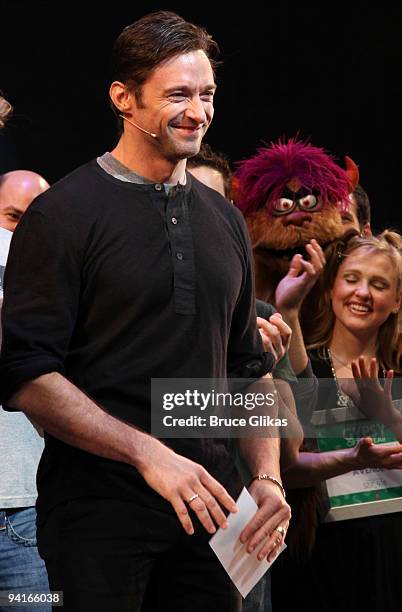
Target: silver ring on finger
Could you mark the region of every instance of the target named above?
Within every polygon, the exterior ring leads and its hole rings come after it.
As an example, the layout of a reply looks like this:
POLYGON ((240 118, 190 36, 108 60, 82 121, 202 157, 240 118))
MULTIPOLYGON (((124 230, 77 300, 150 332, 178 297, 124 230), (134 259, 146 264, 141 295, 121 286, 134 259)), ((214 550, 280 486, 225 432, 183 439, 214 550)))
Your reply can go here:
POLYGON ((191 496, 187 502, 189 504, 198 498, 199 498, 199 494, 195 494, 191 496))

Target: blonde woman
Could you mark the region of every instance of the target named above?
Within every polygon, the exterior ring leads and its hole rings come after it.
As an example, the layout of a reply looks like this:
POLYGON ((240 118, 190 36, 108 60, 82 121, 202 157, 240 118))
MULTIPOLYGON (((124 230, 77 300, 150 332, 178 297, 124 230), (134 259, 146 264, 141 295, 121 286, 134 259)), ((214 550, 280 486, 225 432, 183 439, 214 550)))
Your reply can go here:
MULTIPOLYGON (((354 401, 367 416, 383 422, 392 429, 397 439, 402 442, 402 417, 392 404, 391 393, 398 395, 398 382, 392 379, 401 376, 401 335, 402 237, 396 232, 386 231, 376 237, 353 237, 334 254, 327 264, 322 282, 320 318, 316 323, 314 335, 308 344, 309 354, 315 375, 320 379, 332 380, 332 384, 322 384, 317 409, 334 408, 354 401), (385 385, 380 385, 378 373, 385 378, 385 385)), ((332 612, 336 610, 365 610, 386 612, 397 608, 402 598, 402 513, 392 513, 318 525, 310 559, 297 565, 283 554, 282 568, 273 571, 273 604, 291 606, 304 599, 311 612, 332 612), (293 585, 284 595, 285 583, 293 585)), ((356 469, 401 467, 401 445, 389 448, 374 444, 371 438, 363 438, 355 448, 322 453, 300 452, 298 463, 286 473, 285 482, 289 487, 308 487, 321 481, 356 469)))

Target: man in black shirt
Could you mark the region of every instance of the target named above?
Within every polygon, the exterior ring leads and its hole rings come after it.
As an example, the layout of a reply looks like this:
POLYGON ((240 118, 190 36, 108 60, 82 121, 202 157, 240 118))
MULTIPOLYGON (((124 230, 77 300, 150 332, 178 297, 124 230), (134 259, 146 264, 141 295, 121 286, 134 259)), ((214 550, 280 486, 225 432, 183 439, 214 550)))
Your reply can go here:
MULTIPOLYGON (((38 476, 38 542, 48 570, 51 589, 63 590, 65 610, 160 610, 203 610, 213 603, 221 610, 234 610, 228 578, 207 544, 207 535, 226 525, 225 513, 237 510, 233 498, 239 491, 239 481, 225 440, 174 439, 165 444, 150 435, 150 378, 223 378, 227 375, 257 379, 271 369, 273 360, 264 352, 255 323, 254 296, 249 244, 242 215, 221 197, 185 173, 186 158, 196 153, 213 116, 214 77, 212 54, 216 45, 205 31, 166 11, 146 16, 123 30, 114 47, 114 79, 110 91, 113 107, 123 123, 120 140, 113 152, 82 166, 35 201, 15 232, 7 268, 3 317, 4 337, 0 366, 1 396, 12 408, 23 410, 47 430, 46 445, 38 476)), ((253 548, 269 536, 263 547, 264 556, 274 554, 280 526, 286 529, 290 514, 281 492, 279 465, 279 440, 241 440, 241 451, 253 474, 269 473, 271 479, 255 480, 249 489, 260 508, 241 537, 253 548)))

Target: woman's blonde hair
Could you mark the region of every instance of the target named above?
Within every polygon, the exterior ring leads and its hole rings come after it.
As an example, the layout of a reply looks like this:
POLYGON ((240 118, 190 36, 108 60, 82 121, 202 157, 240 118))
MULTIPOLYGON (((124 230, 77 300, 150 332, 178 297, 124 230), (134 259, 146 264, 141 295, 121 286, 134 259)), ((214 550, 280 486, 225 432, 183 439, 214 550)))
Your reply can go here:
MULTIPOLYGON (((389 229, 376 236, 354 236, 349 239, 345 238, 334 245, 321 279, 321 288, 319 306, 319 316, 314 330, 306 340, 307 349, 318 348, 324 349, 330 344, 335 324, 335 317, 332 307, 330 294, 334 284, 338 270, 344 258, 362 247, 373 253, 386 255, 391 261, 397 274, 397 295, 401 296, 402 288, 402 235, 389 229)), ((387 370, 392 369, 401 373, 402 338, 401 323, 401 307, 397 313, 391 313, 388 318, 382 325, 379 331, 377 341, 377 356, 380 367, 387 370)))

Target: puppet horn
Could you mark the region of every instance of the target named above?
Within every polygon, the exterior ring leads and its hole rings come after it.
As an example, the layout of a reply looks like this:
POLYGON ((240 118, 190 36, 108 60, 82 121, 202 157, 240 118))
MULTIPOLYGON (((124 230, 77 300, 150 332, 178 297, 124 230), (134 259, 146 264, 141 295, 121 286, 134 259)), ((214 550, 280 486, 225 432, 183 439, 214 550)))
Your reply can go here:
POLYGON ((352 187, 351 191, 355 191, 354 190, 359 182, 359 172, 358 167, 352 159, 345 155, 346 172, 352 187))
POLYGON ((240 182, 237 176, 233 176, 231 182, 231 198, 234 204, 238 204, 240 197, 240 182))

